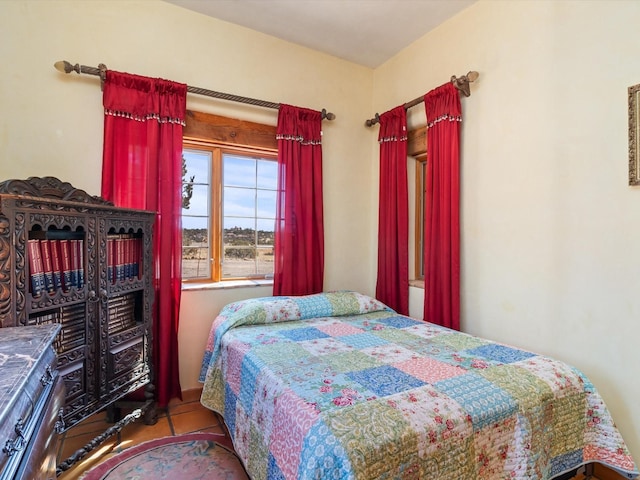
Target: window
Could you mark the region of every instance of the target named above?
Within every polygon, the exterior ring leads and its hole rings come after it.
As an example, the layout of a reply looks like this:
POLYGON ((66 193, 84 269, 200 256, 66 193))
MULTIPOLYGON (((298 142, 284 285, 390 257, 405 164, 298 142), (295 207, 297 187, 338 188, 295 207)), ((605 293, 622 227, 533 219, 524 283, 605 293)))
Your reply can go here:
POLYGON ((182 217, 183 239, 183 282, 215 282, 240 279, 268 279, 273 275, 277 163, 276 127, 272 126, 189 110, 183 132, 183 202, 182 217))
POLYGON ((415 176, 416 180, 415 201, 415 277, 417 279, 424 280, 424 220, 425 190, 426 172, 427 168, 426 155, 421 157, 416 158, 416 169, 415 176))
POLYGON ((414 223, 409 227, 414 229, 413 244, 414 271, 413 276, 413 280, 424 280, 424 214, 427 162, 426 127, 419 127, 408 131, 407 155, 415 160, 414 223))
POLYGON ((185 141, 183 149, 183 202, 182 217, 183 239, 183 279, 215 281, 234 279, 263 279, 272 277, 274 262, 274 241, 277 177, 277 164, 275 154, 268 152, 257 152, 248 148, 228 148, 220 145, 185 141))

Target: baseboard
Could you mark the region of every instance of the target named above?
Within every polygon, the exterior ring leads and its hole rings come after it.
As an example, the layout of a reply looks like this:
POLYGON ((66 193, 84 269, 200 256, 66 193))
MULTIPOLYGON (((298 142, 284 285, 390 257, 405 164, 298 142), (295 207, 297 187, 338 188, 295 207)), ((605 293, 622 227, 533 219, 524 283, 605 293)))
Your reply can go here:
POLYGON ((202 393, 202 388, 194 388, 192 389, 188 389, 182 390, 182 401, 184 402, 188 402, 199 401, 202 393))

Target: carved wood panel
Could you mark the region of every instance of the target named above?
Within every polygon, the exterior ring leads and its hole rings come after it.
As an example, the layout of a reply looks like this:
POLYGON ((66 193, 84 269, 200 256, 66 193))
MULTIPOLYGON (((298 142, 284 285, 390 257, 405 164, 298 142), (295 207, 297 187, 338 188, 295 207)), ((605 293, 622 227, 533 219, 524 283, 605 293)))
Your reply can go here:
POLYGON ((26 180, 8 180, 0 183, 0 327, 28 325, 53 322, 63 324, 54 344, 58 355, 58 363, 66 388, 65 422, 68 428, 128 393, 146 384, 152 392, 150 351, 153 295, 152 271, 153 225, 154 213, 113 207, 111 203, 89 194, 53 177, 32 177, 26 180), (35 239, 40 242, 67 238, 80 241, 81 268, 84 279, 83 284, 33 294, 31 281, 28 242, 35 239), (107 237, 113 233, 130 233, 142 239, 143 252, 138 261, 143 273, 139 278, 113 281, 108 279, 107 237), (136 305, 123 314, 134 317, 123 322, 122 332, 110 334, 110 304, 123 296, 131 296, 136 305), (124 343, 136 346, 117 346, 124 343))

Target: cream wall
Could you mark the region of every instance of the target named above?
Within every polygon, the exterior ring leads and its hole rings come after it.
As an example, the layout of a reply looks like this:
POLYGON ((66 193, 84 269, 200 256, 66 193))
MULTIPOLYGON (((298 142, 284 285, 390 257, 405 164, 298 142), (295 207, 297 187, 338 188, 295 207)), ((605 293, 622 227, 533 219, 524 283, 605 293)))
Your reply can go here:
MULTIPOLYGON (((91 66, 103 63, 115 70, 165 78, 213 90, 334 112, 337 120, 323 123, 325 222, 325 289, 352 289, 372 294, 374 289, 371 234, 376 213, 371 207, 373 136, 363 125, 371 110, 372 70, 159 1, 36 1, 0 0, 0 179, 53 175, 93 194, 100 194, 102 134, 102 100, 98 77, 59 74, 52 66, 58 59, 91 66)), ((179 337, 182 388, 198 388, 197 378, 209 328, 216 313, 229 301, 272 294, 270 288, 183 291, 179 337)), ((276 125, 277 111, 189 95, 188 108, 276 125)))
MULTIPOLYGON (((628 187, 627 87, 640 83, 639 39, 640 1, 511 1, 481 0, 409 47, 374 72, 374 106, 381 112, 419 96, 451 78, 476 69, 481 75, 472 86, 472 96, 463 100, 462 219, 462 328, 471 333, 524 347, 568 361, 586 373, 601 392, 637 462, 640 458, 640 301, 640 188, 628 187)), ((411 289, 412 314, 422 317, 422 290, 411 289)), ((410 111, 410 124, 424 124, 424 109, 418 106, 410 111)))

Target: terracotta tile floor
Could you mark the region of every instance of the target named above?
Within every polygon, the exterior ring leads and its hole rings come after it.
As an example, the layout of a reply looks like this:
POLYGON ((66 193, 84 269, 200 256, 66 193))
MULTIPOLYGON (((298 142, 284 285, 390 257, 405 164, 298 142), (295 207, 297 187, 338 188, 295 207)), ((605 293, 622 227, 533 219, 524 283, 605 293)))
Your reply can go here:
MULTIPOLYGON (((78 480, 82 474, 92 467, 129 447, 147 441, 158 438, 196 432, 209 432, 219 434, 226 434, 225 428, 216 414, 199 403, 201 390, 190 390, 183 393, 183 400, 173 400, 166 410, 158 411, 158 422, 154 425, 146 425, 141 421, 137 421, 124 427, 121 432, 107 439, 104 443, 88 454, 70 469, 60 475, 58 480, 78 480)), ((63 461, 94 438, 104 432, 111 424, 107 422, 105 413, 97 413, 64 433, 58 456, 58 464, 63 461)), ((615 477, 610 477, 608 470, 603 478, 623 478, 612 472, 615 477)), ((584 476, 579 474, 571 480, 583 480, 584 476)), ((599 480, 596 476, 591 480, 599 480)))
MULTIPOLYGON (((71 468, 60 475, 58 480, 78 480, 82 474, 92 467, 134 445, 147 441, 158 438, 196 432, 207 432, 221 434, 225 434, 225 430, 216 414, 200 404, 200 390, 183 391, 183 400, 172 400, 166 410, 158 410, 158 422, 154 425, 145 425, 140 419, 124 427, 120 433, 114 435, 88 454, 71 468)), ((58 465, 113 424, 106 422, 106 413, 100 412, 86 419, 63 434, 63 438, 58 452, 58 465)))

